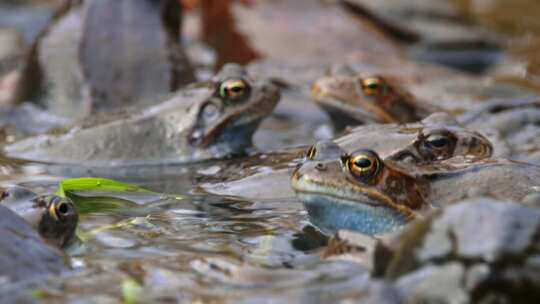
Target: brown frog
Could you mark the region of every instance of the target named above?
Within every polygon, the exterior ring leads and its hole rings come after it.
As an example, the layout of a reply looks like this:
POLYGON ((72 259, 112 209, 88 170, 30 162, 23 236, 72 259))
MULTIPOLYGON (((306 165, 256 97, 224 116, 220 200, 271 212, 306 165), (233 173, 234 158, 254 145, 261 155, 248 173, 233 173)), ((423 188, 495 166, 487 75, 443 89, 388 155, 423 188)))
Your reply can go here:
POLYGON ((9 208, 27 221, 41 236, 47 243, 61 248, 66 246, 74 240, 78 221, 78 213, 73 202, 68 198, 62 197, 55 195, 39 195, 25 188, 13 186, 2 189, 0 200, 0 205, 9 208))
POLYGON ((346 151, 350 152, 360 149, 374 149, 384 159, 412 162, 419 164, 447 159, 457 156, 461 156, 471 161, 493 156, 493 144, 483 135, 478 132, 462 127, 453 117, 445 113, 435 113, 418 122, 403 124, 377 124, 358 127, 348 130, 348 133, 336 139, 335 142, 346 151))
POLYGON ((320 141, 309 149, 306 148, 304 154, 297 149, 289 149, 288 158, 286 153, 263 155, 254 159, 242 160, 240 166, 234 166, 232 170, 220 170, 214 177, 229 177, 229 181, 211 184, 207 183, 202 185, 205 190, 214 193, 256 198, 286 198, 295 197, 288 181, 295 165, 304 161, 303 156, 308 160, 339 159, 344 151, 353 152, 359 149, 370 149, 378 151, 381 158, 405 163, 424 164, 460 156, 471 162, 492 156, 493 150, 492 144, 481 134, 467 130, 459 125, 450 115, 443 113, 436 113, 419 122, 401 125, 395 124, 388 124, 360 126, 350 130, 349 133, 332 141, 320 141), (230 181, 230 176, 234 176, 236 180, 230 181), (238 176, 238 172, 242 172, 244 176, 238 176), (279 159, 279 163, 273 163, 279 159))
POLYGON ((442 161, 433 162, 429 164, 419 165, 388 159, 383 159, 373 150, 360 150, 349 154, 342 152, 341 159, 336 159, 304 162, 293 174, 291 184, 298 197, 304 204, 313 222, 324 230, 333 231, 340 229, 354 230, 369 235, 380 235, 399 228, 413 218, 422 216, 426 211, 448 205, 472 194, 485 193, 498 199, 507 199, 517 201, 523 200, 532 193, 540 191, 540 167, 503 159, 487 158, 473 162, 467 162, 457 157, 442 161), (508 183, 510 179, 516 183, 508 183))
POLYGON ((157 105, 134 113, 120 113, 107 116, 101 121, 88 123, 65 130, 20 141, 4 147, 4 152, 11 157, 37 161, 70 164, 105 166, 120 164, 183 163, 223 157, 244 152, 251 144, 251 138, 262 119, 272 112, 279 99, 278 89, 267 81, 248 78, 243 68, 234 64, 228 64, 209 82, 194 84, 173 94, 157 105))
POLYGON ((55 114, 79 118, 95 112, 110 111, 133 104, 150 102, 154 96, 171 92, 194 80, 193 72, 186 58, 180 42, 181 20, 181 7, 177 0, 150 1, 110 0, 104 1, 84 0, 67 0, 58 10, 53 20, 40 35, 32 47, 26 62, 17 95, 20 102, 31 100, 39 103, 55 114))
POLYGON ((418 70, 418 79, 410 75, 404 76, 397 73, 357 72, 349 66, 335 66, 330 72, 329 76, 318 79, 312 86, 312 96, 315 102, 328 112, 337 128, 341 130, 344 126, 371 123, 387 123, 394 122, 401 123, 417 121, 436 111, 442 111, 454 115, 470 114, 464 116, 462 120, 467 124, 482 120, 479 116, 483 113, 496 114, 504 110, 520 109, 525 106, 536 108, 540 107, 539 103, 533 94, 523 89, 500 83, 493 84, 493 80, 487 79, 478 79, 457 73, 448 73, 442 74, 438 77, 424 78, 421 74, 422 70, 418 70))
POLYGON ((485 79, 470 79, 466 81, 467 77, 449 75, 445 77, 415 80, 401 75, 397 76, 390 74, 355 74, 346 67, 344 72, 335 71, 333 76, 319 79, 313 86, 312 92, 314 99, 331 117, 336 129, 343 129, 345 126, 381 122, 386 123, 390 122, 405 123, 419 120, 436 111, 442 111, 456 116, 458 121, 463 125, 489 135, 499 151, 499 144, 506 140, 513 149, 503 152, 514 159, 527 160, 538 164, 540 145, 534 140, 539 131, 537 126, 540 121, 540 102, 532 93, 501 83, 494 83, 485 79))

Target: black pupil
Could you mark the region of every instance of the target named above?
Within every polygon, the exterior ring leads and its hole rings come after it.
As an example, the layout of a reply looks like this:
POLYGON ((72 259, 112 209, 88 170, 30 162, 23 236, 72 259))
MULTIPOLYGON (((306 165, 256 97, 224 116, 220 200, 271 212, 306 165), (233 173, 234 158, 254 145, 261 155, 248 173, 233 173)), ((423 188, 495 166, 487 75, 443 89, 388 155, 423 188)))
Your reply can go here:
POLYGON ((370 83, 369 85, 368 83, 368 88, 373 89, 374 89, 374 90, 378 88, 378 84, 374 83, 370 83))
POLYGON ((443 137, 436 137, 431 139, 430 138, 429 142, 431 145, 437 148, 441 148, 447 145, 448 143, 448 142, 447 138, 443 137))
POLYGON ((235 93, 239 93, 243 91, 241 90, 243 90, 241 86, 234 86, 230 89, 235 93))
POLYGON ((372 163, 369 159, 365 158, 360 158, 362 159, 358 159, 355 161, 355 165, 361 168, 367 168, 371 167, 372 163))
POLYGON ((64 203, 61 203, 58 207, 58 209, 57 209, 60 213, 64 215, 68 213, 69 209, 68 205, 64 203))

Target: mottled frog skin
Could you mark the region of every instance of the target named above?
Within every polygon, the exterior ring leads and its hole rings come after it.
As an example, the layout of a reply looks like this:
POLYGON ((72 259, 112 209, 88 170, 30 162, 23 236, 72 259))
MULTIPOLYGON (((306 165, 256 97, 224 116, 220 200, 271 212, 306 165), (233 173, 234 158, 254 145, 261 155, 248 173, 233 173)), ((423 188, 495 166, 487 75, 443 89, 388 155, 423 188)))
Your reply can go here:
POLYGON ((457 73, 423 78, 421 74, 404 76, 398 73, 356 72, 348 66, 337 66, 330 70, 330 75, 318 79, 312 86, 312 99, 330 115, 337 129, 341 129, 347 125, 352 126, 360 124, 377 123, 404 123, 417 121, 434 112, 444 112, 458 116, 466 114, 461 121, 470 125, 473 121, 486 122, 479 115, 483 113, 492 115, 505 111, 520 110, 525 106, 533 108, 540 107, 536 97, 532 92, 505 84, 496 82, 492 79, 475 79, 457 73))
POLYGON ((193 84, 179 91, 158 104, 141 111, 129 114, 119 114, 107 116, 103 121, 85 124, 58 132, 31 138, 7 146, 3 149, 7 155, 14 158, 45 162, 86 165, 143 164, 170 163, 183 163, 223 157, 242 152, 251 145, 251 138, 262 119, 271 113, 279 99, 278 89, 267 81, 249 79, 241 66, 230 64, 224 67, 210 82, 193 84))
POLYGON ((314 223, 326 230, 333 231, 340 229, 348 229, 371 235, 383 234, 399 228, 411 219, 422 215, 428 210, 448 205, 473 194, 483 193, 498 199, 521 201, 529 194, 540 191, 540 167, 503 159, 487 158, 471 162, 458 157, 422 165, 413 164, 389 159, 381 159, 377 153, 371 150, 361 150, 349 154, 342 152, 340 159, 306 161, 293 174, 291 184, 298 197, 305 205, 314 223))
POLYGON ((470 161, 478 160, 491 156, 494 152, 490 141, 480 134, 461 127, 450 115, 443 113, 436 113, 419 122, 401 125, 397 124, 380 124, 360 126, 348 131, 349 133, 334 140, 321 141, 303 151, 297 148, 288 150, 278 154, 274 153, 238 160, 238 164, 230 162, 212 177, 217 183, 208 183, 201 185, 205 190, 214 193, 226 195, 233 195, 251 198, 294 198, 294 193, 290 187, 289 179, 296 164, 309 160, 339 159, 344 151, 353 152, 359 149, 369 149, 376 150, 381 158, 407 163, 424 164, 460 156, 470 161), (270 167, 274 170, 260 172, 259 167, 270 167))
POLYGON ((407 124, 376 124, 357 127, 349 130, 344 136, 338 138, 334 141, 347 152, 352 152, 359 149, 368 149, 375 150, 381 158, 420 164, 447 159, 457 156, 461 156, 471 161, 493 156, 494 150, 492 144, 485 136, 480 133, 461 126, 451 115, 444 113, 434 113, 421 121, 407 124))
POLYGON ((365 75, 354 77, 337 76, 322 78, 315 82, 312 88, 312 96, 315 102, 319 105, 329 114, 337 130, 349 126, 373 123, 392 123, 415 122, 427 116, 430 112, 428 108, 418 103, 410 93, 388 77, 380 75, 365 75))

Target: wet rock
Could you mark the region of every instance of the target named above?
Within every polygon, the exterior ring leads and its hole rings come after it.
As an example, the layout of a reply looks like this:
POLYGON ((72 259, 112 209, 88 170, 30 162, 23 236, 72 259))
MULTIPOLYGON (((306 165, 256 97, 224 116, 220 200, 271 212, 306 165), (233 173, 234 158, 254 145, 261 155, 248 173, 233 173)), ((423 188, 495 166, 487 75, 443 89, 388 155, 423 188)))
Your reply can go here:
POLYGON ((35 279, 45 277, 49 275, 58 274, 68 269, 63 256, 59 251, 45 244, 37 232, 22 218, 6 207, 0 206, 0 292, 12 283, 35 279))
POLYGON ((373 266, 373 260, 372 260, 375 248, 376 240, 375 238, 351 231, 345 230, 339 230, 333 237, 329 239, 328 244, 322 253, 322 258, 333 260, 349 260, 361 264, 371 270, 373 266))
POLYGON ((384 276, 393 279, 407 302, 416 303, 503 303, 507 302, 536 303, 540 298, 540 257, 540 210, 509 202, 503 202, 485 198, 477 198, 464 201, 443 210, 406 228, 402 233, 395 249, 393 257, 387 266, 384 276))
POLYGON ((31 43, 38 35, 40 31, 44 28, 51 17, 52 13, 51 5, 42 5, 44 1, 39 1, 41 5, 30 5, 22 1, 17 0, 12 3, 4 3, 7 1, 3 1, 0 4, 0 27, 7 27, 15 29, 21 33, 26 43, 31 43))
POLYGON ((359 299, 361 303, 372 304, 393 304, 402 302, 398 289, 392 285, 387 282, 383 281, 370 281, 366 286, 360 289, 365 295, 359 299))
POLYGON ((465 267, 458 263, 450 263, 443 266, 438 266, 432 265, 424 267, 419 270, 401 277, 396 283, 400 292, 406 296, 406 303, 468 303, 469 298, 462 285, 462 279, 465 273, 465 267))
POLYGON ((263 57, 286 59, 291 62, 303 61, 310 58, 315 58, 319 61, 331 62, 340 60, 352 50, 361 51, 377 54, 400 54, 400 48, 382 32, 371 24, 361 22, 335 3, 310 0, 299 0, 295 1, 265 1, 258 3, 252 10, 238 5, 233 8, 233 14, 236 18, 239 32, 247 38, 252 48, 263 57), (269 23, 279 25, 269 27, 269 23))
POLYGON ((453 253, 464 259, 479 259, 489 262, 500 260, 508 256, 517 256, 525 251, 534 240, 533 238, 540 227, 540 217, 538 212, 531 212, 526 208, 518 208, 510 203, 492 203, 487 200, 476 201, 474 210, 470 210, 471 206, 463 203, 447 209, 438 220, 433 223, 431 232, 427 235, 419 255, 420 262, 424 262, 446 257, 453 253), (436 247, 445 248, 436 254, 430 249, 436 247))
POLYGON ((72 122, 71 120, 66 118, 55 115, 29 103, 24 103, 24 104, 12 106, 8 106, 0 108, 0 130, 2 130, 5 136, 5 141, 9 142, 34 134, 46 132, 56 128, 60 128, 72 122))
POLYGON ((455 4, 449 1, 434 1, 426 2, 415 0, 398 1, 394 0, 386 1, 344 0, 343 5, 365 22, 370 22, 398 41, 412 44, 410 54, 420 60, 440 63, 472 72, 482 72, 502 57, 498 43, 498 37, 493 33, 477 25, 458 10, 455 4))
POLYGON ((16 82, 20 79, 20 73, 18 69, 21 64, 25 48, 25 44, 21 35, 19 32, 12 28, 4 28, 0 27, 0 104, 3 105, 12 103, 15 98, 16 82))
POLYGON ((0 78, 7 72, 11 70, 16 67, 23 53, 25 45, 22 37, 19 32, 14 29, 10 28, 0 28, 0 78))
POLYGON ((173 0, 151 1, 87 1, 68 1, 59 8, 54 19, 34 43, 26 61, 17 95, 18 101, 31 101, 38 102, 57 114, 73 117, 82 117, 92 113, 110 111, 138 103, 147 104, 157 95, 169 93, 194 80, 193 73, 180 43, 181 8, 178 2, 173 0))

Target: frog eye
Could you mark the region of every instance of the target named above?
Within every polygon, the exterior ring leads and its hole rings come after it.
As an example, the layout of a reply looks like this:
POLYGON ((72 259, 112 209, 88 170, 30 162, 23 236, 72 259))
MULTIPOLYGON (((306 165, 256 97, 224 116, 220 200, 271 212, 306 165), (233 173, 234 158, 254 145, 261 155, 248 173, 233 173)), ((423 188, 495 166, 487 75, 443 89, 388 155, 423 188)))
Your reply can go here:
POLYGON ((452 156, 454 148, 456 144, 456 138, 452 134, 444 132, 439 132, 437 133, 433 133, 425 137, 421 146, 421 152, 427 157, 431 160, 439 160, 448 158, 452 156))
POLYGON ((219 89, 219 93, 222 98, 228 99, 232 99, 232 100, 241 98, 242 97, 246 94, 248 90, 248 86, 246 82, 243 80, 229 80, 222 82, 219 89))
POLYGON ((315 145, 314 145, 312 146, 308 149, 308 150, 306 154, 306 158, 309 160, 314 160, 317 152, 315 145))
POLYGON ((69 214, 72 208, 71 204, 70 204, 66 202, 62 201, 60 202, 53 202, 49 207, 49 213, 55 220, 59 220, 69 214))
POLYGON ((444 135, 445 134, 431 134, 433 135, 429 135, 426 139, 426 145, 435 149, 442 149, 450 145, 451 142, 449 137, 444 135))
POLYGON ((363 93, 368 96, 378 96, 383 94, 385 90, 386 85, 382 79, 377 77, 369 77, 361 80, 361 85, 363 93))
POLYGON ((365 151, 361 151, 357 153, 346 158, 345 165, 348 171, 355 177, 360 179, 365 182, 369 182, 373 178, 377 176, 380 171, 381 163, 380 159, 376 153, 372 151, 367 150, 365 151))

